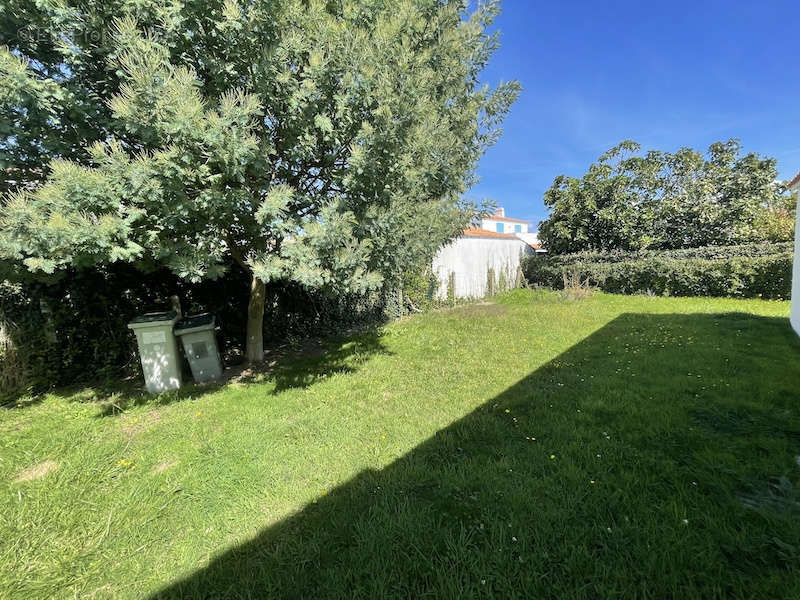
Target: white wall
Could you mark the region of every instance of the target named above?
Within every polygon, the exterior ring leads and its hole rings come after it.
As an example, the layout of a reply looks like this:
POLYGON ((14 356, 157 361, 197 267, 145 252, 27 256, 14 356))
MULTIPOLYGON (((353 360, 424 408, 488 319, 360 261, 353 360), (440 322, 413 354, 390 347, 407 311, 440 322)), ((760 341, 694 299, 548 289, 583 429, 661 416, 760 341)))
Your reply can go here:
POLYGON ((515 235, 530 245, 539 245, 538 233, 519 233, 515 235))
POLYGON ((511 234, 515 233, 528 233, 528 223, 517 223, 492 219, 491 217, 488 217, 481 220, 481 228, 493 232, 498 232, 497 225, 500 224, 503 228, 499 233, 507 233, 511 234), (516 232, 516 226, 520 226, 521 232, 516 232))
POLYGON ((470 297, 481 298, 487 295, 487 275, 489 267, 495 270, 495 279, 499 278, 500 272, 504 273, 509 286, 513 286, 521 257, 529 251, 529 246, 520 239, 513 239, 470 237, 461 237, 439 251, 433 262, 433 270, 439 282, 439 286, 436 296, 444 300, 447 296, 450 273, 455 273, 455 296, 459 298, 470 297))
MULTIPOLYGON (((799 335, 800 333, 800 200, 798 200, 798 207, 795 234, 795 244, 793 268, 792 294, 791 301, 791 314, 790 318, 792 326, 799 335)), ((800 194, 797 195, 800 199, 800 194)))

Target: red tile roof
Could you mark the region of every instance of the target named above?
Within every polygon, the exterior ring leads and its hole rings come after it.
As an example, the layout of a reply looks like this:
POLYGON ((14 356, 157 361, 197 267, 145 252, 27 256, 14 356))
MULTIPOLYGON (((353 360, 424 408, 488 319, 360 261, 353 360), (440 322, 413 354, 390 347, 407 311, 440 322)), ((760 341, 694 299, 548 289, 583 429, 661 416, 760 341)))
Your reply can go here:
POLYGON ((800 182, 800 172, 798 172, 794 177, 786 186, 790 188, 800 182))
POLYGON ((490 215, 482 218, 486 220, 491 220, 504 222, 523 223, 529 224, 531 222, 527 221, 513 218, 495 215, 490 215))
POLYGON ((496 232, 478 228, 468 228, 462 233, 466 237, 482 237, 489 238, 512 239, 519 239, 516 235, 496 232))

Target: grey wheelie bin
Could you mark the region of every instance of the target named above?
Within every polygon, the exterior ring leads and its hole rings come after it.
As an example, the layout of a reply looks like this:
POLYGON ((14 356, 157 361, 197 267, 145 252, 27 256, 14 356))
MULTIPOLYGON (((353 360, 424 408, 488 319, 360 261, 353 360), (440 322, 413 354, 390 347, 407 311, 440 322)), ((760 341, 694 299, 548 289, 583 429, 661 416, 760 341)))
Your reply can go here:
POLYGON ((181 361, 176 340, 173 334, 173 327, 178 319, 176 312, 170 312, 148 313, 135 318, 127 325, 136 335, 147 390, 151 393, 156 393, 180 388, 182 382, 181 373, 181 361))
POLYGON ((222 374, 222 366, 215 335, 216 324, 214 314, 201 314, 181 319, 175 326, 175 335, 181 339, 185 355, 188 360, 194 380, 199 383, 218 379, 222 374))

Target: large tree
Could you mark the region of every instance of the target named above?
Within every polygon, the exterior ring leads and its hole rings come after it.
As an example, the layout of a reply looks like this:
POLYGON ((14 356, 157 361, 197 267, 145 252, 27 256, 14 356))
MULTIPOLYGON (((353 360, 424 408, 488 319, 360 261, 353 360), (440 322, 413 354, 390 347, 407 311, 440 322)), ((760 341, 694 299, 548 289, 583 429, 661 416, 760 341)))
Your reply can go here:
POLYGON ((497 2, 483 3, 470 15, 463 0, 327 0, 151 2, 147 0, 38 2, 16 0, 7 7, 25 36, 3 30, 7 47, 0 52, 0 132, 8 193, 0 217, 0 256, 47 274, 63 268, 88 268, 107 261, 161 262, 190 281, 217 276, 232 263, 251 275, 246 354, 250 361, 261 361, 265 282, 288 278, 309 287, 358 292, 396 283, 406 270, 423 262, 467 223, 472 214, 459 200, 472 181, 477 158, 499 135, 499 125, 519 90, 514 82, 489 90, 477 78, 496 46, 496 36, 486 32, 498 10, 497 2))
POLYGON ((639 143, 624 141, 601 156, 581 178, 558 176, 543 199, 552 214, 540 224, 539 235, 548 250, 557 253, 597 250, 673 249, 711 245, 728 245, 768 240, 791 239, 793 219, 785 187, 777 179, 776 160, 753 153, 742 155, 738 140, 712 143, 706 156, 689 148, 683 148, 674 153, 655 151, 640 152, 639 143))

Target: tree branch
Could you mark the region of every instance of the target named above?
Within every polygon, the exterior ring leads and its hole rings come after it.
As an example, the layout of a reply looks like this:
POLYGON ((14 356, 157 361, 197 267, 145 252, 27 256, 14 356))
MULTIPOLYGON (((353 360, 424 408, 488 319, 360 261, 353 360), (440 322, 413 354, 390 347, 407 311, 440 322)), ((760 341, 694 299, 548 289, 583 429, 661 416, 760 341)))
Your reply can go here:
POLYGON ((240 248, 233 239, 233 237, 229 231, 226 237, 226 242, 230 250, 232 256, 238 265, 239 264, 247 273, 252 273, 252 269, 245 261, 240 248))

